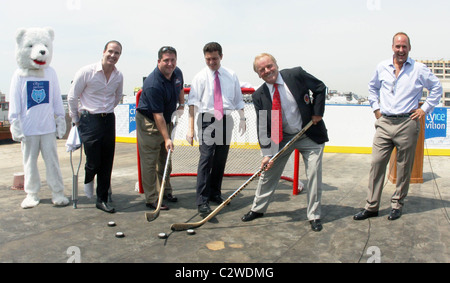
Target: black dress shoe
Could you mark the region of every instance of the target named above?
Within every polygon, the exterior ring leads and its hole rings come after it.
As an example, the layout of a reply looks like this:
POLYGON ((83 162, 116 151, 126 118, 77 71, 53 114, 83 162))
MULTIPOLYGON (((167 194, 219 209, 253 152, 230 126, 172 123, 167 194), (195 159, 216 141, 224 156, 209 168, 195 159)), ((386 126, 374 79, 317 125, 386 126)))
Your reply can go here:
POLYGON ((263 216, 263 213, 253 212, 254 211, 249 211, 248 213, 244 215, 241 219, 243 222, 251 221, 255 219, 263 216))
POLYGON ((378 216, 378 211, 376 211, 372 212, 365 209, 363 209, 358 213, 353 216, 353 219, 356 220, 363 220, 371 217, 375 217, 378 216))
POLYGON ((111 213, 115 213, 115 208, 112 207, 105 202, 97 202, 96 205, 97 208, 106 212, 111 213))
POLYGON ((207 214, 211 213, 212 210, 211 209, 208 203, 205 203, 198 206, 198 212, 202 214, 207 214))
POLYGON ((395 220, 401 217, 402 213, 400 209, 392 209, 389 216, 388 215, 388 220, 395 220))
POLYGON ((316 232, 317 232, 321 231, 323 227, 322 226, 321 221, 320 219, 317 219, 309 221, 311 226, 311 229, 316 232))
POLYGON ((168 196, 164 196, 164 199, 168 200, 170 202, 176 202, 178 201, 177 197, 176 197, 171 194, 166 195, 168 196))
MULTIPOLYGON (((149 209, 154 209, 154 211, 157 207, 158 202, 157 201, 153 203, 146 203, 146 207, 151 208, 149 209)), ((166 205, 163 203, 162 202, 160 209, 161 210, 169 210, 170 208, 166 205)))

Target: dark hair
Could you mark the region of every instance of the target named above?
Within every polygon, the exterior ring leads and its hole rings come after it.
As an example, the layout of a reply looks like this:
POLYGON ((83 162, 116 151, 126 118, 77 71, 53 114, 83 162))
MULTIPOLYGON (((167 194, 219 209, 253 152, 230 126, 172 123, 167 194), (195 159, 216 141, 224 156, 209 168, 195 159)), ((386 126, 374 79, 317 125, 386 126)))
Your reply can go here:
POLYGON ((176 57, 177 55, 176 49, 170 46, 163 46, 163 48, 162 46, 158 52, 158 59, 160 60, 162 59, 162 55, 165 53, 170 53, 175 54, 176 57))
POLYGON ((220 44, 216 42, 212 42, 208 43, 204 46, 203 51, 204 55, 206 52, 211 53, 217 51, 218 51, 219 56, 222 56, 222 48, 220 44))
POLYGON ((108 41, 105 46, 104 48, 104 52, 106 51, 108 46, 110 43, 114 43, 120 46, 121 50, 121 54, 122 52, 122 47, 121 43, 115 40, 110 40, 112 41, 108 41))

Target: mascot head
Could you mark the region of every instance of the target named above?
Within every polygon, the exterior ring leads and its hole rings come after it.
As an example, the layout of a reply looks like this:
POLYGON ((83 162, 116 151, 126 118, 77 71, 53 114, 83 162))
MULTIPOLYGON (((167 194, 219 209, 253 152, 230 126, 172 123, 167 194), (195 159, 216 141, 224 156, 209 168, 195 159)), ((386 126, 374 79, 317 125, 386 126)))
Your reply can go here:
POLYGON ((17 31, 16 36, 16 59, 19 67, 22 72, 21 76, 31 76, 44 77, 44 68, 48 67, 51 61, 53 53, 53 45, 54 33, 53 29, 46 27, 48 28, 27 28, 29 29, 22 28, 17 31))

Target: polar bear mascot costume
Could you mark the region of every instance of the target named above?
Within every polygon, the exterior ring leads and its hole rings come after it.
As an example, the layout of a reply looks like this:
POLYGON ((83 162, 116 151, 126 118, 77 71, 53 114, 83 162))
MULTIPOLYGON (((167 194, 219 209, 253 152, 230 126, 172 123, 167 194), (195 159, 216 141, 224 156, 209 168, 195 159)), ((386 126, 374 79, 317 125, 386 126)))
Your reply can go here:
POLYGON ((14 74, 11 82, 10 97, 9 120, 11 124, 11 131, 13 140, 21 142, 23 157, 25 181, 24 188, 27 195, 21 204, 21 208, 31 208, 37 206, 40 201, 38 195, 41 185, 37 162, 38 157, 41 152, 45 163, 47 183, 52 192, 52 201, 55 206, 65 206, 70 202, 64 195, 64 187, 58 158, 56 138, 62 138, 66 131, 65 112, 62 101, 58 79, 54 69, 48 66, 52 60, 54 32, 52 28, 31 28, 27 29, 19 29, 16 34, 16 58, 19 67, 14 74))

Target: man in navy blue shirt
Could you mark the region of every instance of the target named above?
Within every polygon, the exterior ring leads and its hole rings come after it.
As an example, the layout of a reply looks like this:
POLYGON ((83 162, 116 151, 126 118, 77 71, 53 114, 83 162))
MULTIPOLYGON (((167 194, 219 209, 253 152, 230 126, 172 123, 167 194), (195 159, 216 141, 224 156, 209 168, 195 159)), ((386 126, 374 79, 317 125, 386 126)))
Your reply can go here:
MULTIPOLYGON (((156 208, 158 200, 158 193, 161 183, 168 151, 174 149, 173 141, 171 139, 171 134, 173 127, 171 120, 172 116, 177 109, 177 103, 179 110, 184 110, 184 84, 183 75, 180 69, 176 66, 177 60, 177 55, 176 51, 173 47, 165 46, 160 49, 158 53, 158 64, 154 71, 145 79, 141 96, 137 108, 136 119, 138 148, 140 156, 140 166, 142 174, 141 180, 143 189, 145 194, 146 206, 150 208, 156 208)), ((164 197, 170 201, 174 202, 178 199, 172 195, 172 188, 169 180, 166 181, 164 197)), ((168 206, 163 204, 160 210, 169 210, 168 206)), ((171 166, 170 164, 167 174, 171 173, 171 166)))

